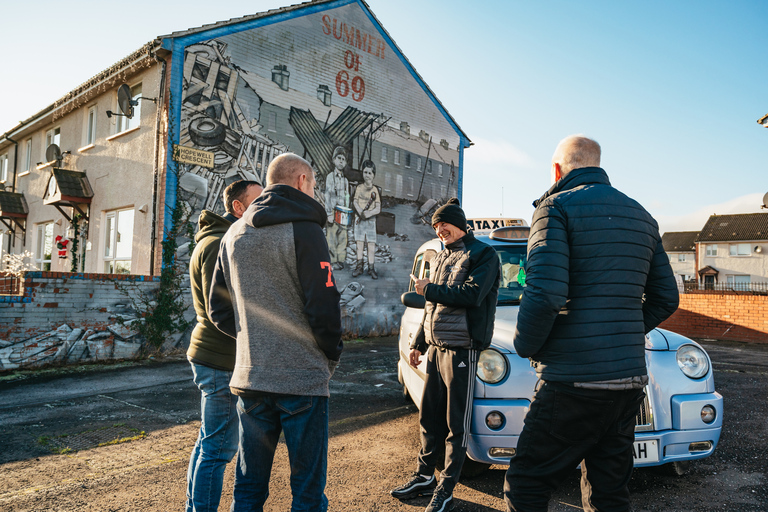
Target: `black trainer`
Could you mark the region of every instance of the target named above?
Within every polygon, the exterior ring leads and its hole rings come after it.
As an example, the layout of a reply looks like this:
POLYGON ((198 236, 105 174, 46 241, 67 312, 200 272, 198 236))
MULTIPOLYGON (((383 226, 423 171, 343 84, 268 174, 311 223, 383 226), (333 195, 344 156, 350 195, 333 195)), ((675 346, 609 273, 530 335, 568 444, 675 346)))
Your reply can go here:
POLYGON ((407 483, 394 489, 390 492, 393 497, 401 500, 414 498, 420 496, 424 496, 433 494, 436 484, 436 480, 433 474, 430 478, 426 478, 418 473, 414 473, 412 479, 407 483))
POLYGON ((425 512, 447 512, 453 509, 454 504, 452 500, 452 492, 449 491, 441 485, 438 485, 434 491, 430 504, 426 507, 425 512))

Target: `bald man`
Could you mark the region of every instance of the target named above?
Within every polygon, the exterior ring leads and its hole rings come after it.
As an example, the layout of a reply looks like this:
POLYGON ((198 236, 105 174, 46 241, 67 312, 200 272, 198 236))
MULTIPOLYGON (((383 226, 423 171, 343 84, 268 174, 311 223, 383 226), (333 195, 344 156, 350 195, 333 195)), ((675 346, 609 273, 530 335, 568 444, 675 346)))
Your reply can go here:
POLYGON ((597 142, 578 134, 560 141, 552 159, 552 186, 537 202, 531 225, 525 283, 513 344, 519 356, 529 358, 540 379, 505 480, 505 498, 510 511, 547 512, 549 497, 563 479, 581 464, 582 478, 582 503, 585 511, 613 512, 630 510, 628 486, 632 471, 635 417, 644 398, 644 388, 648 380, 645 359, 645 335, 675 312, 679 299, 676 284, 655 220, 640 204, 612 187, 605 171, 600 167, 601 149, 597 142))
POLYGON ((237 397, 240 434, 232 512, 262 510, 268 496, 272 462, 281 431, 284 435, 291 466, 292 511, 325 511, 329 503, 324 493, 327 463, 329 381, 342 353, 340 299, 332 271, 331 259, 322 229, 327 219, 324 207, 314 199, 316 176, 307 161, 291 152, 276 157, 268 167, 267 185, 260 197, 250 205, 240 220, 232 225, 222 240, 209 301, 209 315, 218 328, 236 338, 235 368, 229 386, 237 397))

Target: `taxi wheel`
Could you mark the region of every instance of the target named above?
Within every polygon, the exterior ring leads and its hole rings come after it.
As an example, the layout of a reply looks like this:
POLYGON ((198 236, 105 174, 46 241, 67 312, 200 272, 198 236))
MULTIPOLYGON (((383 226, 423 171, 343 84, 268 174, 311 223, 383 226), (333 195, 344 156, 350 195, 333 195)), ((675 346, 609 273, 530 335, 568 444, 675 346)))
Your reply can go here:
POLYGON ((690 466, 690 461, 677 461, 669 463, 663 465, 659 468, 662 474, 664 474, 668 476, 679 477, 686 475, 688 473, 690 466))

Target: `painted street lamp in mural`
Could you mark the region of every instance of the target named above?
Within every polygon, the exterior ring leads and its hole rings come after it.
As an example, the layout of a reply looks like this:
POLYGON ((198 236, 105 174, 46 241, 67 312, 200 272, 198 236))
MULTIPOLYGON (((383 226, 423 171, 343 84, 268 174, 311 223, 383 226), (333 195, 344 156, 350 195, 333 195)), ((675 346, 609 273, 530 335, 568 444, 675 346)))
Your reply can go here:
POLYGON ((317 91, 317 98, 326 106, 331 106, 332 93, 327 85, 319 85, 317 91))

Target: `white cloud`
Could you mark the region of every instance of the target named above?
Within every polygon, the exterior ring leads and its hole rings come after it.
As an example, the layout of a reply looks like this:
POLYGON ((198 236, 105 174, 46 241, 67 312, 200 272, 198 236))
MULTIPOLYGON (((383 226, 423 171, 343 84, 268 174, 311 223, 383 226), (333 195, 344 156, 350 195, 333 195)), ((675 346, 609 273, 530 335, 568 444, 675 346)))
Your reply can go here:
MULTIPOLYGON (((661 232, 684 231, 697 231, 702 229, 710 216, 715 214, 719 215, 730 214, 753 213, 760 213, 763 193, 755 193, 742 196, 723 202, 702 207, 691 213, 677 216, 667 215, 657 215, 655 217, 659 223, 661 232)), ((767 212, 763 208, 762 212, 767 212)))
POLYGON ((495 167, 510 166, 514 166, 528 168, 535 168, 535 162, 527 153, 508 142, 504 141, 495 141, 479 138, 473 139, 474 145, 465 151, 465 157, 467 164, 473 167, 486 166, 490 165, 495 167))

